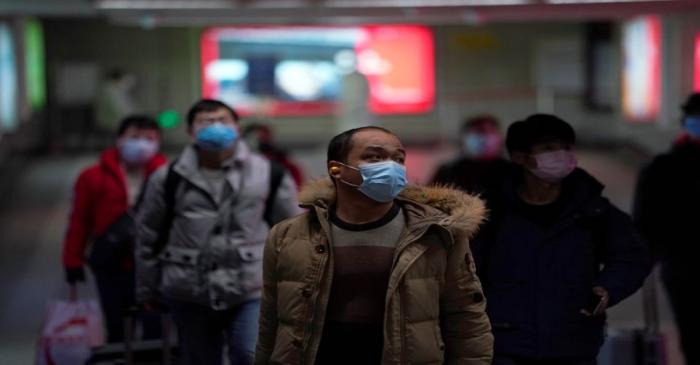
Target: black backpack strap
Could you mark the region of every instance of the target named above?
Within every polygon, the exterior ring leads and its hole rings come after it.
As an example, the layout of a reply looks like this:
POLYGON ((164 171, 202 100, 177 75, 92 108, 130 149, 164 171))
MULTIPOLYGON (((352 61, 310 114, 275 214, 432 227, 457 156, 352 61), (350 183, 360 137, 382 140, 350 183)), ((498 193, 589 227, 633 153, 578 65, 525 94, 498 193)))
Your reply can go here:
POLYGON ((164 192, 163 197, 165 205, 164 206, 164 217, 159 230, 156 245, 155 255, 159 254, 168 242, 170 232, 175 214, 175 206, 176 192, 182 178, 178 173, 174 171, 174 166, 178 160, 176 159, 169 165, 164 183, 164 192))
POLYGON ((137 199, 133 206, 129 209, 132 210, 130 211, 137 212, 142 205, 144 199, 147 186, 150 179, 150 177, 144 181, 138 194, 137 199))
POLYGON ((275 222, 272 221, 272 212, 274 204, 275 197, 280 186, 286 170, 284 166, 279 163, 274 161, 270 161, 270 184, 269 193, 266 200, 264 215, 264 219, 268 224, 270 226, 274 225, 275 222))

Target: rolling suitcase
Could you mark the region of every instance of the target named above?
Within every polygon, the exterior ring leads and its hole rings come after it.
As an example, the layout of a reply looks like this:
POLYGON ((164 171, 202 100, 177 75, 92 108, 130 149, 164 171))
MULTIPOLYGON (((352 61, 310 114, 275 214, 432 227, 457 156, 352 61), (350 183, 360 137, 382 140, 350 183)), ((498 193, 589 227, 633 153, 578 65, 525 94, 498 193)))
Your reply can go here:
POLYGON ((644 317, 644 329, 611 329, 608 333, 604 344, 599 352, 598 365, 667 365, 665 338, 659 329, 659 324, 655 277, 651 275, 647 280, 642 289, 644 317))
POLYGON ((117 343, 107 344, 98 348, 93 349, 91 357, 85 364, 90 365, 173 365, 179 364, 178 359, 178 350, 175 341, 172 341, 172 331, 173 327, 171 317, 166 313, 161 313, 162 333, 162 339, 155 339, 135 341, 135 315, 138 310, 130 309, 126 314, 124 319, 125 333, 125 341, 122 343, 117 343))

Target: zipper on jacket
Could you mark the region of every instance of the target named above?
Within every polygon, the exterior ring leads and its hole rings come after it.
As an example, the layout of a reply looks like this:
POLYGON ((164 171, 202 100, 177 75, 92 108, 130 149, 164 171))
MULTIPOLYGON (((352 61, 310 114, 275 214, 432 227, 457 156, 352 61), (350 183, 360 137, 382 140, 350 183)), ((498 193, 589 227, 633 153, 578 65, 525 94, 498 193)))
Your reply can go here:
MULTIPOLYGON (((423 231, 416 235, 413 233, 416 231, 410 231, 399 238, 399 242, 405 239, 408 239, 397 247, 394 256, 390 274, 393 275, 399 260, 400 254, 404 249, 424 236, 430 228, 430 224, 423 231)), ((400 287, 396 289, 399 293, 399 299, 400 303, 399 307, 400 337, 400 355, 399 357, 401 365, 407 363, 405 360, 405 351, 406 345, 405 340, 406 336, 405 321, 402 321, 405 311, 405 301, 404 294, 400 287)), ((387 322, 386 324, 387 317, 390 313, 388 304, 390 299, 389 292, 387 291, 385 299, 384 327, 383 332, 386 331, 387 322)), ((416 257, 416 259, 421 256, 420 255, 416 257)))
MULTIPOLYGON (((406 354, 406 325, 405 321, 401 320, 403 318, 405 311, 405 302, 404 291, 399 287, 395 288, 399 293, 399 297, 400 303, 399 307, 400 333, 401 340, 400 357, 400 363, 404 364, 408 363, 405 358, 406 354)), ((409 232, 403 239, 412 235, 413 237, 399 246, 397 248, 392 266, 392 276, 398 263, 398 260, 403 249, 419 240, 427 233, 431 226, 435 225, 440 229, 447 231, 454 243, 454 238, 448 229, 436 223, 432 224, 428 224, 426 228, 421 232, 419 234, 413 235, 413 232, 409 232)), ((386 321, 388 305, 390 297, 388 291, 385 300, 385 321, 384 326, 386 330, 386 321)), ((407 263, 406 271, 416 260, 422 256, 422 253, 416 256, 411 262, 407 263)))

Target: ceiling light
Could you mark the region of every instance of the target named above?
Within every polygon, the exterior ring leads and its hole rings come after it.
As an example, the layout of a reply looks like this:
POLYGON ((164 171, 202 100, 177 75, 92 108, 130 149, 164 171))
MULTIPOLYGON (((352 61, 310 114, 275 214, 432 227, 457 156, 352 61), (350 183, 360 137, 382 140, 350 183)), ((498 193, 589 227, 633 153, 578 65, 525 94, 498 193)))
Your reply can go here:
POLYGON ((232 8, 232 2, 225 0, 199 0, 197 1, 177 0, 97 0, 96 7, 100 9, 117 10, 146 9, 217 9, 232 8))
POLYGON ((662 2, 660 1, 669 2, 675 0, 544 0, 548 3, 553 4, 585 4, 608 3, 621 3, 654 2, 662 2))
POLYGON ((533 3, 529 0, 331 0, 323 3, 324 6, 330 8, 378 8, 387 7, 391 8, 396 7, 452 7, 475 6, 521 5, 533 3))

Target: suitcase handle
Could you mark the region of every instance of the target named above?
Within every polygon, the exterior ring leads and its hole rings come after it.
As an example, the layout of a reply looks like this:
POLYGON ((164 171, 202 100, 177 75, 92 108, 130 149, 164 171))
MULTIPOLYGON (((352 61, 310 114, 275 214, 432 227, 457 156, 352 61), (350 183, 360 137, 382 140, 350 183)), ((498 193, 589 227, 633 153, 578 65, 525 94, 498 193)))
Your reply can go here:
POLYGON ((658 334, 660 330, 659 319, 658 305, 657 286, 656 282, 657 278, 657 270, 653 270, 651 275, 648 276, 642 288, 642 301, 644 317, 644 322, 645 330, 649 333, 658 334))
MULTIPOLYGON (((135 322, 136 314, 140 311, 139 307, 131 306, 125 312, 124 322, 125 330, 124 346, 125 350, 125 365, 134 365, 134 359, 132 342, 134 341, 135 333, 135 322)), ((172 321, 170 316, 166 311, 161 311, 162 339, 162 345, 161 349, 162 353, 163 365, 172 365, 172 360, 170 334, 172 327, 172 321)))

